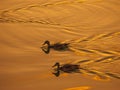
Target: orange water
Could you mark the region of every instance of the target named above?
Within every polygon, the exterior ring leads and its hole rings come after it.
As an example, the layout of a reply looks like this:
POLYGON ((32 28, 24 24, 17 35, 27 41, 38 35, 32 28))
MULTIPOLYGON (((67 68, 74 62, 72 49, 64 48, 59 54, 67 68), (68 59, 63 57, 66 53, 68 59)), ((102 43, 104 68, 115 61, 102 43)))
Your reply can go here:
POLYGON ((53 71, 51 66, 56 62, 59 62, 64 64, 69 62, 71 63, 75 63, 82 60, 90 60, 90 62, 85 62, 80 66, 89 69, 94 70, 104 76, 105 72, 109 72, 115 74, 120 75, 120 68, 119 70, 120 62, 120 41, 119 43, 120 37, 120 12, 119 8, 120 0, 35 0, 27 1, 21 0, 11 0, 13 1, 3 0, 5 1, 0 1, 1 5, 0 6, 0 50, 0 90, 119 90, 120 88, 119 83, 120 85, 120 80, 109 75, 105 75, 107 77, 102 79, 97 76, 87 72, 83 71, 80 73, 73 73, 71 74, 61 73, 60 77, 55 77, 52 73, 53 71), (71 51, 65 51, 61 52, 53 50, 50 51, 50 54, 45 54, 40 48, 42 44, 46 40, 52 41, 50 43, 63 42, 71 42, 71 51), (105 58, 105 60, 96 63, 93 61, 99 60, 105 58))

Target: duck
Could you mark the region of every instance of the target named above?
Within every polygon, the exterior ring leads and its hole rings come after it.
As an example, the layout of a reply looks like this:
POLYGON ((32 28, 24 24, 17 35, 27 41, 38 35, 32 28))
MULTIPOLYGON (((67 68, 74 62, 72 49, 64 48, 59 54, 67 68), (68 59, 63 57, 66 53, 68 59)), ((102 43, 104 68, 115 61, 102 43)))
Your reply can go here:
POLYGON ((68 47, 69 43, 60 43, 50 44, 50 41, 46 40, 43 44, 43 46, 41 47, 43 51, 47 54, 49 53, 51 48, 58 51, 64 50, 68 49, 69 45, 68 47), (45 50, 44 46, 47 45, 47 48, 45 50))
POLYGON ((74 64, 68 64, 60 65, 59 61, 58 63, 57 61, 52 67, 58 66, 57 67, 56 71, 57 70, 58 71, 62 71, 68 73, 70 73, 78 71, 80 69, 80 65, 74 64))

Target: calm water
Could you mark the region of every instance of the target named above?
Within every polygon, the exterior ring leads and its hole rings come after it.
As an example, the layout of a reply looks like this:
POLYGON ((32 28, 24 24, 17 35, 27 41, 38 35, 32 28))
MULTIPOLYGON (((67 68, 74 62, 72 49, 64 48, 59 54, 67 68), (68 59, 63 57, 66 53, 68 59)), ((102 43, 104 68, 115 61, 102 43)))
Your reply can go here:
POLYGON ((0 60, 0 90, 61 90, 102 90, 100 89, 107 90, 119 90, 120 88, 119 83, 120 85, 120 68, 119 70, 120 62, 120 18, 120 12, 119 8, 120 0, 108 0, 110 1, 104 0, 41 0, 31 1, 17 0, 9 1, 5 0, 1 1, 0 12, 0 60), (81 73, 70 73, 70 74, 62 72, 58 78, 52 74, 53 70, 52 66, 57 62, 59 62, 62 64, 71 63, 76 64, 80 64, 81 67, 88 70, 80 70, 81 73), (57 51, 51 49, 49 54, 45 54, 40 48, 45 40, 49 40, 51 43, 55 43, 59 42, 63 43, 70 42, 70 50, 64 51, 57 51))

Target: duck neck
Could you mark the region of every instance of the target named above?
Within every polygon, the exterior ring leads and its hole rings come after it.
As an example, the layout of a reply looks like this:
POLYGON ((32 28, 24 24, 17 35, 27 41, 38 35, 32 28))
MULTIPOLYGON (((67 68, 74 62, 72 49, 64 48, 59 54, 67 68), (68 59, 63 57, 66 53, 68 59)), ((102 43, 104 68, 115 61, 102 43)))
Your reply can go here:
POLYGON ((60 65, 61 64, 57 63, 57 70, 60 70, 60 65))
POLYGON ((53 45, 49 45, 49 48, 53 48, 54 46, 53 45))

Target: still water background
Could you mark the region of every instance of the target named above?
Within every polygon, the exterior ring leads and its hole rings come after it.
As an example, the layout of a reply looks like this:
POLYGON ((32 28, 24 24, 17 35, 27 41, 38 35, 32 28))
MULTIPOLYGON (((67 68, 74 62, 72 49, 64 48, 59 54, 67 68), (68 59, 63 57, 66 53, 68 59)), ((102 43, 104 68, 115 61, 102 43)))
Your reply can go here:
POLYGON ((118 0, 35 0, 27 1, 21 0, 14 0, 10 1, 6 0, 2 0, 0 7, 0 90, 61 90, 120 90, 120 80, 114 77, 119 77, 120 73, 120 39, 120 1, 118 0), (98 60, 98 64, 94 62, 86 64, 83 63, 81 66, 89 69, 93 69, 99 72, 102 72, 102 75, 108 72, 115 74, 117 74, 117 76, 110 75, 106 78, 102 79, 98 77, 89 73, 83 72, 85 73, 74 73, 70 74, 62 73, 59 77, 55 77, 52 73, 52 66, 55 62, 59 62, 63 64, 70 62, 71 63, 77 62, 82 60, 89 60, 94 61, 98 60), (69 41, 71 44, 76 43, 72 45, 72 51, 66 51, 62 52, 51 50, 50 54, 46 54, 41 50, 41 46, 45 40, 49 40, 52 43, 61 42, 65 42, 69 41))

